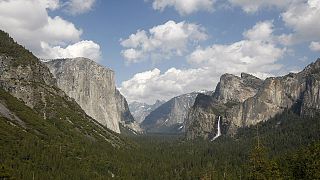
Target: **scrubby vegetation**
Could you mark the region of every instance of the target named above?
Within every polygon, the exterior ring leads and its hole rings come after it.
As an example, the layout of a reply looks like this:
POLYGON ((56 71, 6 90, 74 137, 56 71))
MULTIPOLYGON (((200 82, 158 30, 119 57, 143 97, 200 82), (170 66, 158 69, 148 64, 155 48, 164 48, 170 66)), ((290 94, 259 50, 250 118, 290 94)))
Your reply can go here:
POLYGON ((0 31, 0 54, 3 55, 9 56, 16 59, 15 60, 14 65, 16 66, 20 65, 33 64, 37 62, 37 58, 29 51, 27 50, 22 46, 16 43, 13 38, 9 37, 9 35, 5 32, 1 30, 0 31))

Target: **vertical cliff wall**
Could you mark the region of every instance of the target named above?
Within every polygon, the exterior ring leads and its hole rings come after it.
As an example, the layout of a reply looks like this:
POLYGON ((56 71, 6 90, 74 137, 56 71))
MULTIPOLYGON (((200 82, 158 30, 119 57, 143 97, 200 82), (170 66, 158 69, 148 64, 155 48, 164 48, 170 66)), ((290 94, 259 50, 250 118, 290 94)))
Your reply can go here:
POLYGON ((114 72, 110 69, 106 68, 89 59, 83 58, 74 58, 72 59, 59 59, 46 62, 45 63, 57 80, 58 87, 62 89, 68 95, 76 101, 88 115, 95 119, 103 125, 112 130, 118 133, 120 133, 119 123, 122 121, 128 123, 135 122, 128 108, 127 102, 123 96, 116 89, 114 72))

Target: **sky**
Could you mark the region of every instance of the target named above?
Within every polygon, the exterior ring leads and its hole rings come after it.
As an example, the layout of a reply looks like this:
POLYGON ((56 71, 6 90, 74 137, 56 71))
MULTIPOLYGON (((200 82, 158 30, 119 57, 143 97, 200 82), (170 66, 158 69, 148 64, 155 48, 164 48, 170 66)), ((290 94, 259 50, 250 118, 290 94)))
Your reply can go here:
POLYGON ((129 102, 137 101, 151 104, 158 100, 168 100, 175 96, 199 90, 214 90, 221 75, 227 73, 238 75, 242 72, 250 73, 260 78, 283 75, 289 72, 297 72, 320 57, 320 0, 170 0, 0 0, 0 29, 6 31, 18 42, 34 53, 37 57, 47 59, 81 57, 87 57, 115 71, 117 87, 129 102))

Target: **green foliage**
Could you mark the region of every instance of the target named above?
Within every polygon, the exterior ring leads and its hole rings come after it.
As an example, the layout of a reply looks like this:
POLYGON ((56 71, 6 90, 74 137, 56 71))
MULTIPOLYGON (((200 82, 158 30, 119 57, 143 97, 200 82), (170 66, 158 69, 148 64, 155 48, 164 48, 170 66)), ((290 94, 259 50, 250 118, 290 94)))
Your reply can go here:
POLYGON ((129 145, 120 148, 116 148, 98 138, 87 125, 92 125, 77 119, 81 118, 81 114, 71 113, 79 110, 70 111, 63 104, 63 99, 52 99, 52 102, 60 107, 56 110, 55 118, 45 120, 34 111, 26 106, 20 101, 0 90, 0 102, 4 104, 27 124, 27 128, 23 129, 16 123, 4 118, 0 117, 0 176, 18 179, 45 179, 80 179, 106 179, 114 176, 120 179, 315 179, 319 178, 319 163, 320 143, 313 144, 312 142, 319 142, 319 121, 319 117, 311 118, 302 118, 288 111, 264 123, 259 124, 259 138, 264 145, 256 146, 257 126, 241 129, 235 138, 222 136, 214 142, 210 142, 202 140, 192 141, 185 141, 181 135, 164 135, 158 134, 132 137, 124 142, 129 145), (68 123, 67 118, 75 124, 68 123))
POLYGON ((280 179, 280 175, 279 168, 277 162, 270 160, 269 160, 266 148, 263 145, 259 144, 258 145, 254 147, 249 156, 249 164, 247 169, 248 173, 247 172, 248 177, 246 178, 255 180, 255 179, 259 180, 268 179, 280 179))
POLYGON ((13 66, 14 64, 14 66, 31 64, 31 65, 36 63, 37 62, 37 58, 29 51, 27 50, 22 46, 16 43, 9 35, 9 34, 1 30, 0 31, 0 55, 3 55, 8 56, 14 58, 13 66))

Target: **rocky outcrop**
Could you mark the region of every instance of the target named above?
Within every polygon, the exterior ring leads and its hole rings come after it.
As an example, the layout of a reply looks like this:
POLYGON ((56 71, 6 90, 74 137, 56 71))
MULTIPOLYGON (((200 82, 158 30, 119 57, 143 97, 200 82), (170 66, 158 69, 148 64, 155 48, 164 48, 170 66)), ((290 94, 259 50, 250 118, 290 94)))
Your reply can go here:
POLYGON ((137 123, 142 123, 144 120, 146 116, 147 116, 153 111, 164 103, 166 102, 164 101, 157 100, 153 105, 145 104, 147 103, 136 102, 136 101, 129 104, 129 108, 134 118, 137 123))
POLYGON ((57 80, 57 84, 65 93, 76 101, 87 114, 108 128, 118 133, 120 133, 119 123, 127 124, 134 123, 134 120, 129 110, 128 105, 126 100, 115 87, 115 76, 112 70, 102 66, 91 60, 86 58, 72 58, 70 59, 58 59, 45 62, 46 65, 57 80))
POLYGON ((149 114, 142 123, 141 125, 147 132, 152 133, 156 132, 157 133, 175 133, 184 132, 184 122, 187 115, 188 110, 191 108, 194 103, 195 99, 199 93, 197 92, 193 92, 195 93, 191 93, 178 96, 173 98, 167 102, 163 104, 149 114))
POLYGON ((221 76, 220 81, 217 86, 215 92, 213 96, 215 101, 218 103, 224 103, 222 104, 233 102, 237 103, 238 102, 242 102, 256 94, 260 86, 262 85, 263 81, 260 79, 249 74, 243 73, 242 72, 241 77, 240 77, 230 74, 225 74, 221 76))
POLYGON ((199 94, 196 98, 196 99, 193 106, 189 111, 186 118, 185 123, 187 139, 194 139, 198 137, 201 137, 207 139, 214 137, 214 133, 212 131, 213 129, 217 129, 215 123, 216 125, 216 120, 218 116, 218 114, 213 107, 215 106, 214 97, 203 94, 199 94))
POLYGON ((215 127, 211 126, 216 123, 217 116, 222 116, 222 129, 224 134, 233 135, 241 127, 253 125, 269 119, 277 114, 282 112, 286 109, 290 109, 302 115, 312 115, 320 109, 319 87, 320 77, 320 60, 318 60, 299 73, 291 73, 286 76, 267 78, 264 82, 252 76, 242 74, 241 78, 236 78, 232 75, 223 75, 220 82, 217 87, 213 97, 201 97, 202 101, 197 101, 189 112, 187 120, 189 126, 187 126, 187 139, 193 139, 198 137, 209 138, 211 134, 215 134, 215 127), (194 125, 200 125, 200 127, 194 125))
POLYGON ((242 72, 241 77, 230 74, 225 74, 221 76, 220 81, 217 85, 216 89, 212 96, 209 95, 199 94, 193 106, 188 113, 186 120, 187 139, 194 139, 198 137, 209 139, 215 136, 217 127, 218 120, 218 116, 222 116, 222 131, 227 127, 226 121, 224 119, 223 115, 225 115, 227 110, 233 107, 238 105, 243 102, 247 99, 254 96, 262 85, 263 81, 260 79, 251 75, 242 72))

